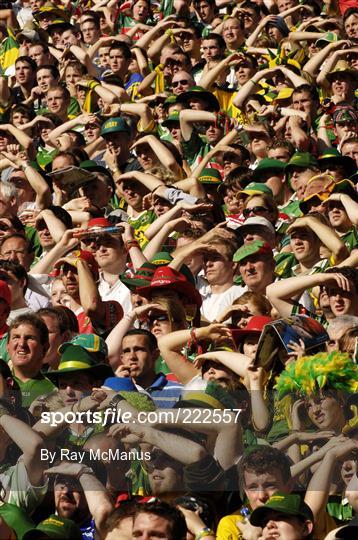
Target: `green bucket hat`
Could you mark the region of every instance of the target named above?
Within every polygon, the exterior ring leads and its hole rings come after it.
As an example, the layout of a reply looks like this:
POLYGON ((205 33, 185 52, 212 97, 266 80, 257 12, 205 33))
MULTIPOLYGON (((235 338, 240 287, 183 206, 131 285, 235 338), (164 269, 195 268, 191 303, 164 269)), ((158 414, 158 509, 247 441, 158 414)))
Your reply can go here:
POLYGON ((162 124, 163 127, 167 127, 168 128, 174 124, 178 124, 180 123, 179 116, 179 111, 173 111, 168 117, 162 124))
POLYGON ((263 527, 266 518, 273 510, 287 515, 300 517, 305 520, 309 520, 313 522, 314 518, 310 507, 303 501, 299 495, 277 492, 272 496, 269 499, 264 505, 254 510, 250 518, 250 523, 255 526, 263 527))
POLYGON ((191 98, 196 98, 201 99, 207 103, 207 110, 217 112, 220 110, 220 105, 217 99, 214 94, 200 86, 193 86, 187 91, 180 94, 177 98, 177 103, 183 103, 187 105, 191 98))
POLYGON ((198 179, 201 184, 214 184, 218 185, 222 183, 222 178, 220 173, 217 169, 213 168, 204 168, 201 174, 198 179))
POLYGON ((105 136, 112 133, 116 133, 123 132, 129 134, 131 133, 130 127, 124 119, 119 117, 114 117, 105 121, 101 129, 101 136, 105 136))
POLYGON ((253 176, 255 179, 259 179, 261 173, 272 172, 270 171, 280 172, 284 172, 286 165, 286 163, 276 159, 269 158, 265 158, 261 160, 260 161, 257 166, 254 170, 253 172, 253 176))
POLYGON ((23 536, 22 540, 37 540, 41 534, 45 535, 52 539, 65 540, 82 540, 82 535, 81 531, 74 521, 52 514, 46 519, 39 523, 36 527, 29 530, 23 536))
POLYGON ((285 167, 285 174, 291 173, 293 168, 312 169, 318 168, 318 163, 316 159, 313 155, 308 152, 295 152, 285 167))
POLYGON ((260 254, 269 255, 273 258, 272 249, 268 243, 260 240, 255 241, 244 245, 239 248, 236 252, 233 257, 233 262, 240 262, 244 260, 248 257, 252 255, 260 254))

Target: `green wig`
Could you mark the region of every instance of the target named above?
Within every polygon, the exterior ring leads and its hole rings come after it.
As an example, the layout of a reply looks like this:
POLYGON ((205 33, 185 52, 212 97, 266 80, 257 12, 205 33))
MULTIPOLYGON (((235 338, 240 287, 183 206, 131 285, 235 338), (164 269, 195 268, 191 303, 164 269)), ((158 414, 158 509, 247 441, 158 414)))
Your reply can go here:
POLYGON ((323 389, 340 391, 346 393, 355 393, 358 389, 358 366, 352 360, 348 354, 335 351, 330 353, 319 353, 313 356, 306 356, 288 364, 283 372, 279 376, 275 387, 278 392, 279 400, 290 394, 305 396, 309 396, 318 392, 323 389))

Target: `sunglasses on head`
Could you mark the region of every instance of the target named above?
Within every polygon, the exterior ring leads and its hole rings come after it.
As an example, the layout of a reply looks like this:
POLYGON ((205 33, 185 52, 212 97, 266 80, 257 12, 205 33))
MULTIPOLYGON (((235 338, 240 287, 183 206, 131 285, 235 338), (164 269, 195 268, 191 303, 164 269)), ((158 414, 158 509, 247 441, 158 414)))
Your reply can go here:
POLYGON ((245 208, 243 211, 244 218, 245 217, 249 217, 251 213, 255 214, 258 214, 264 212, 268 212, 268 210, 266 207, 260 206, 256 206, 252 208, 245 208))

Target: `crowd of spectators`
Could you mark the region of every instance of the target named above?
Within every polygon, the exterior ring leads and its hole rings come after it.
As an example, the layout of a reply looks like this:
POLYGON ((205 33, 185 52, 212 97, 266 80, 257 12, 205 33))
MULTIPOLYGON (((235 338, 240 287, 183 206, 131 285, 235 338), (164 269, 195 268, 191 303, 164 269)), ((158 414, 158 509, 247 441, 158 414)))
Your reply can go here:
POLYGON ((358 5, 356 0, 54 0, 0 0, 0 540, 350 540, 358 537, 358 188, 358 5))

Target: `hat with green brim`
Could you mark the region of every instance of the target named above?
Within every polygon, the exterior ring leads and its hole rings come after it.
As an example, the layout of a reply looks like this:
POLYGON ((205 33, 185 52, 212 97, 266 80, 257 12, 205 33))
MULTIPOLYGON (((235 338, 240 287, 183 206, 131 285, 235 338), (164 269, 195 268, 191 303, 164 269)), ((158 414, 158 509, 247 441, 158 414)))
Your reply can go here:
POLYGON ((0 517, 6 524, 10 528, 15 532, 17 539, 21 540, 24 534, 32 528, 34 527, 34 524, 27 514, 22 508, 10 503, 3 503, 0 507, 0 517))
POLYGON ((156 269, 157 265, 149 262, 145 262, 135 273, 132 277, 125 274, 120 275, 120 279, 123 284, 127 286, 130 290, 134 290, 138 287, 143 287, 150 284, 151 280, 156 269))
POLYGON ((163 127, 167 127, 168 128, 173 126, 173 124, 179 125, 178 124, 180 123, 179 116, 179 111, 173 111, 168 117, 162 124, 163 127))
POLYGON ((67 21, 66 21, 63 19, 55 19, 48 25, 47 30, 48 33, 52 33, 50 32, 58 28, 60 28, 64 30, 66 30, 74 28, 72 24, 67 21))
POLYGON ((100 173, 109 175, 111 173, 105 167, 98 165, 97 161, 91 160, 83 160, 79 165, 80 168, 93 172, 98 172, 100 173))
POLYGON ((313 155, 308 152, 295 152, 285 167, 285 173, 291 173, 294 168, 311 169, 318 169, 318 163, 316 159, 313 155))
POLYGON ((220 106, 219 102, 215 96, 210 92, 202 87, 198 86, 193 86, 187 91, 180 94, 177 98, 177 103, 183 103, 187 105, 191 99, 196 98, 200 99, 206 102, 207 107, 206 108, 207 110, 217 112, 220 110, 220 106))
POLYGON ((105 137, 110 134, 115 133, 119 133, 121 132, 126 133, 129 135, 131 132, 130 128, 126 121, 122 118, 118 117, 114 117, 105 121, 101 129, 101 136, 105 137))
POLYGON ((198 179, 201 184, 217 184, 217 185, 222 183, 222 178, 220 173, 217 169, 211 168, 204 168, 201 173, 201 174, 198 179))
POLYGON ((335 33, 331 31, 328 32, 322 35, 315 43, 316 46, 324 46, 328 43, 332 43, 338 41, 338 35, 335 33))
POLYGON ((250 256, 259 254, 262 255, 268 255, 273 257, 272 249, 270 245, 266 242, 259 240, 244 245, 239 248, 236 252, 233 257, 233 262, 241 262, 250 256))
POLYGON ((335 69, 326 75, 326 79, 331 83, 337 76, 338 75, 342 75, 346 76, 347 75, 351 78, 357 80, 357 78, 358 70, 354 69, 344 60, 339 60, 336 64, 335 69))
POLYGON ((29 530, 23 536, 22 540, 36 540, 42 536, 46 536, 51 539, 62 540, 82 540, 82 535, 81 531, 74 521, 53 514, 41 522, 36 527, 29 530))
POLYGON ((57 370, 47 372, 46 375, 55 385, 58 380, 59 376, 75 372, 84 372, 93 374, 97 378, 104 379, 113 375, 113 371, 109 365, 99 361, 96 357, 95 353, 88 352, 86 349, 78 345, 68 344, 61 356, 60 362, 57 370))
POLYGON ((325 165, 326 163, 331 162, 335 163, 335 164, 343 166, 348 177, 356 172, 357 167, 354 160, 348 156, 344 156, 335 148, 329 148, 324 150, 322 154, 318 159, 318 163, 320 167, 325 165))
POLYGON ((54 5, 49 2, 46 2, 45 4, 38 9, 32 12, 33 17, 37 20, 49 14, 53 14, 57 19, 61 19, 61 20, 70 18, 70 12, 66 10, 54 5))
POLYGON ((173 95, 169 95, 165 100, 163 104, 164 107, 167 108, 171 105, 176 104, 177 102, 177 95, 171 94, 173 95))
POLYGON ((274 172, 278 172, 283 174, 286 166, 286 163, 276 159, 270 158, 265 158, 260 161, 256 167, 253 172, 253 176, 255 179, 259 179, 261 173, 274 172))
POLYGON ((263 527, 267 518, 273 511, 287 515, 300 517, 304 520, 314 521, 313 513, 308 505, 303 501, 299 495, 276 492, 264 505, 255 509, 251 515, 250 519, 250 523, 255 526, 263 527))
POLYGON ((174 408, 193 408, 193 407, 225 410, 226 409, 234 409, 236 406, 235 401, 228 391, 219 385, 214 381, 210 381, 204 390, 198 391, 190 391, 184 392, 181 400, 177 402, 174 408))
POLYGON ((271 196, 269 197, 273 197, 273 193, 271 189, 266 185, 264 183, 254 182, 250 182, 244 189, 239 192, 239 194, 243 193, 250 196, 253 195, 260 195, 265 194, 271 196))

